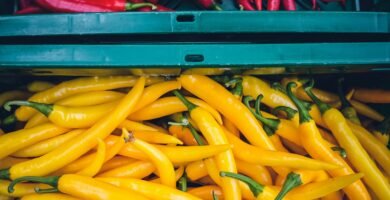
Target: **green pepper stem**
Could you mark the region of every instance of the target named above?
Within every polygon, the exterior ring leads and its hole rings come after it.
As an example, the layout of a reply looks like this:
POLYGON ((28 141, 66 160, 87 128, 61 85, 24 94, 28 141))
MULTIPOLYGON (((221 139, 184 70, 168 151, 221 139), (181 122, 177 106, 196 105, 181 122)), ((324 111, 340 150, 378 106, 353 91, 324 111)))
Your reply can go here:
POLYGON ((230 172, 227 172, 221 171, 220 174, 221 177, 230 177, 241 181, 247 184, 254 195, 256 197, 263 192, 264 188, 264 186, 258 183, 249 177, 243 175, 230 172))
POLYGON ((182 174, 184 175, 179 179, 179 182, 178 180, 180 190, 184 192, 187 192, 187 179, 186 174, 182 174))
POLYGON ((9 168, 4 169, 0 170, 0 179, 10 179, 10 175, 9 168))
POLYGON ((337 146, 335 146, 330 148, 334 151, 338 151, 341 157, 346 158, 347 157, 347 153, 345 149, 341 147, 337 146))
POLYGON ((128 11, 134 10, 145 7, 151 7, 152 10, 156 10, 157 8, 158 7, 153 4, 149 3, 126 3, 125 6, 125 10, 128 11))
POLYGON ((8 187, 8 191, 9 193, 13 193, 14 191, 14 186, 18 183, 27 181, 31 182, 42 183, 52 186, 54 188, 58 188, 58 182, 60 178, 59 176, 40 177, 35 176, 24 176, 26 177, 21 177, 14 180, 10 183, 8 187))
POLYGON ((284 87, 280 84, 282 83, 277 82, 273 82, 271 86, 272 89, 279 91, 285 94, 286 94, 286 92, 285 88, 282 88, 284 87))
POLYGON ((202 146, 206 145, 205 144, 202 139, 198 132, 195 129, 191 124, 190 122, 188 126, 187 126, 189 129, 191 133, 196 141, 198 145, 202 146))
POLYGON ((26 101, 21 101, 18 100, 14 101, 9 101, 4 104, 4 109, 8 111, 10 111, 12 105, 25 106, 31 107, 37 110, 43 114, 47 117, 48 117, 53 110, 53 105, 49 104, 40 103, 36 102, 26 101))
POLYGON ((45 193, 57 193, 59 192, 58 188, 54 188, 42 189, 38 188, 40 187, 35 187, 34 190, 35 192, 40 194, 45 193))
POLYGON ((294 95, 292 91, 292 87, 296 87, 298 85, 294 82, 289 82, 287 85, 287 94, 289 97, 294 103, 298 109, 299 115, 300 124, 302 124, 306 122, 308 122, 312 119, 307 109, 298 98, 294 95))
POLYGON ((214 190, 212 190, 212 194, 213 200, 218 200, 218 196, 216 195, 214 190))
POLYGON ((212 9, 219 11, 223 11, 223 10, 219 5, 215 4, 213 4, 212 7, 212 9))
POLYGON ((338 81, 338 88, 337 86, 338 91, 338 95, 342 105, 342 109, 349 107, 353 107, 352 106, 348 100, 347 100, 343 91, 343 86, 344 78, 339 78, 338 81))
POLYGON ((10 115, 3 120, 2 123, 3 126, 7 126, 15 123, 17 120, 16 116, 13 114, 10 115))
POLYGON ((268 136, 272 136, 276 131, 278 128, 280 121, 279 119, 272 119, 263 117, 260 111, 260 103, 263 96, 261 95, 259 95, 256 100, 255 105, 255 110, 251 107, 249 102, 252 100, 253 100, 253 98, 249 96, 245 96, 243 100, 245 105, 246 105, 251 112, 256 118, 258 120, 263 124, 263 127, 266 132, 268 136))
POLYGON ((243 94, 243 90, 242 79, 240 78, 235 85, 234 89, 232 90, 232 94, 237 97, 241 97, 243 94))
POLYGON ((188 109, 189 113, 190 112, 197 107, 196 105, 192 103, 183 96, 178 90, 174 90, 173 93, 173 94, 179 98, 188 109))
POLYGON ((287 117, 287 119, 291 119, 295 116, 298 111, 289 107, 285 106, 279 106, 277 107, 273 109, 272 108, 272 112, 271 110, 272 114, 277 115, 279 111, 282 111, 286 113, 287 117))
POLYGON ((305 83, 304 89, 307 94, 319 108, 319 109, 323 115, 327 110, 331 109, 331 106, 323 102, 318 98, 316 97, 312 91, 312 89, 314 85, 314 80, 310 80, 306 85, 305 83))
POLYGON ((290 172, 287 176, 286 180, 283 185, 282 188, 275 199, 276 200, 282 200, 288 192, 302 184, 302 182, 299 174, 293 173, 295 172, 290 172))

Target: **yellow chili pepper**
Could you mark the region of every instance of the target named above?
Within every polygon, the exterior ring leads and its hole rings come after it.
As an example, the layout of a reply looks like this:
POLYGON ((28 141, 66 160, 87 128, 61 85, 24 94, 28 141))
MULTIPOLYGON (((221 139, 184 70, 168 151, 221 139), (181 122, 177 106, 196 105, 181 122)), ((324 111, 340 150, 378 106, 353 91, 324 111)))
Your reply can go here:
POLYGON ((263 165, 266 166, 282 166, 297 169, 308 169, 312 170, 331 169, 335 169, 339 166, 312 159, 299 155, 285 152, 269 151, 250 145, 242 141, 238 138, 231 134, 226 131, 226 135, 229 141, 233 146, 233 152, 236 157, 242 160, 250 163, 263 165))
POLYGON ((1 195, 0 196, 0 200, 12 200, 12 197, 1 195))
POLYGON ((233 134, 238 137, 240 136, 240 133, 238 129, 230 120, 225 117, 223 117, 223 124, 227 130, 228 130, 233 134))
POLYGON ((173 136, 163 133, 156 131, 132 131, 133 136, 147 142, 155 144, 183 144, 183 142, 177 138, 173 136))
POLYGON ((9 193, 8 190, 8 186, 9 186, 11 182, 7 180, 0 180, 0 195, 3 195, 13 197, 21 197, 30 194, 34 194, 35 192, 34 188, 38 187, 42 188, 46 188, 50 187, 48 185, 31 183, 22 183, 15 186, 15 190, 13 193, 9 193))
POLYGON ((109 183, 118 187, 125 189, 136 191, 145 196, 152 199, 170 200, 173 199, 192 200, 196 200, 200 199, 188 193, 160 184, 132 178, 97 178, 97 180, 104 182, 109 183))
POLYGON ((321 128, 318 128, 319 131, 323 139, 327 141, 328 142, 333 145, 337 145, 338 143, 336 139, 335 139, 333 135, 326 130, 321 128))
POLYGON ((351 127, 352 131, 366 151, 376 160, 379 165, 381 165, 384 170, 388 174, 390 174, 390 151, 378 140, 371 133, 361 126, 355 124, 347 120, 347 123, 349 127, 351 127))
POLYGON ((34 102, 26 101, 10 101, 5 104, 5 108, 9 110, 11 105, 22 105, 32 107, 42 113, 53 123, 60 126, 68 128, 87 128, 95 124, 98 120, 102 118, 113 109, 119 102, 119 100, 107 103, 93 106, 79 107, 68 107, 56 105, 38 103, 34 102))
POLYGON ((63 106, 75 107, 90 106, 102 104, 110 102, 121 99, 126 95, 123 93, 112 91, 91 91, 93 92, 88 92, 76 94, 60 100, 55 102, 55 104, 63 106))
POLYGON ((100 173, 102 173, 112 169, 135 162, 136 160, 134 159, 122 156, 116 156, 106 162, 102 167, 99 172, 100 173))
MULTIPOLYGON (((55 105, 74 107, 88 106, 92 106, 96 105, 103 104, 117 100, 124 97, 125 94, 119 93, 120 92, 106 91, 91 91, 93 92, 89 92, 77 94, 60 100, 54 103, 57 104, 55 105), (90 100, 93 99, 93 101, 90 100)), ((27 128, 35 126, 46 122, 49 121, 45 115, 41 113, 36 113, 28 120, 25 126, 25 128, 27 128)))
POLYGON ((251 178, 257 182, 264 185, 272 185, 272 179, 270 174, 268 170, 263 166, 262 165, 249 163, 238 159, 236 159, 237 168, 239 173, 243 174, 251 178))
POLYGON ((200 198, 204 200, 213 200, 213 194, 219 199, 224 199, 223 193, 220 187, 215 185, 204 185, 206 186, 201 186, 189 189, 188 192, 189 193, 200 198))
POLYGON ((53 87, 54 85, 55 84, 45 81, 34 81, 32 82, 27 85, 27 90, 30 92, 34 92, 32 93, 39 92, 40 92, 48 89, 53 87))
POLYGON ((353 97, 353 98, 359 101, 367 103, 390 103, 390 92, 389 90, 379 89, 373 89, 359 88, 355 90, 353 97))
POLYGON ((8 188, 8 190, 11 194, 14 190, 14 186, 18 183, 24 181, 39 182, 47 184, 54 188, 48 189, 39 189, 40 192, 52 192, 53 190, 57 190, 63 193, 79 198, 83 199, 100 200, 112 199, 119 200, 138 199, 142 200, 147 198, 142 195, 131 190, 125 190, 114 186, 110 184, 101 182, 89 177, 79 175, 71 174, 66 174, 68 175, 45 177, 40 177, 28 176, 19 178, 12 181, 8 188))
POLYGON ((12 91, 7 91, 0 94, 0 103, 1 107, 5 102, 12 100, 23 100, 28 98, 31 94, 27 92, 23 91, 15 90, 10 90, 12 91))
POLYGON ((157 131, 159 130, 155 128, 144 124, 143 123, 127 120, 124 121, 117 127, 121 129, 124 128, 130 131, 157 131))
MULTIPOLYGON (((177 164, 195 161, 214 156, 220 153, 231 149, 231 145, 224 144, 226 145, 217 145, 195 146, 173 146, 157 145, 153 145, 165 154, 169 159, 169 160, 175 164, 177 164)), ((122 150, 118 153, 121 155, 130 157, 143 160, 147 159, 147 156, 143 152, 139 150, 132 144, 128 142, 122 150)))
POLYGON ((28 160, 30 159, 22 158, 18 158, 7 156, 9 157, 6 157, 2 159, 0 159, 0 169, 3 169, 8 168, 15 164, 23 162, 28 160))
POLYGON ((362 115, 377 121, 382 121, 386 118, 384 116, 368 106, 360 102, 353 100, 350 101, 350 102, 353 107, 354 108, 355 108, 358 113, 362 115))
MULTIPOLYGON (((360 173, 356 173, 358 174, 354 174, 343 176, 341 176, 330 179, 323 181, 306 184, 298 187, 292 190, 287 196, 293 199, 317 199, 326 196, 326 195, 344 188, 360 179, 364 175, 360 173)), ((357 197, 361 194, 356 194, 357 197)))
POLYGON ((222 86, 208 77, 199 75, 183 75, 178 79, 181 83, 183 88, 195 95, 206 101, 210 105, 215 108, 219 111, 232 122, 249 141, 251 144, 262 147, 268 150, 275 150, 274 146, 262 128, 257 120, 252 114, 248 108, 243 104, 232 94, 222 86))
MULTIPOLYGON (((229 143, 225 135, 224 131, 217 121, 215 120, 211 114, 204 109, 193 104, 177 91, 172 91, 185 105, 188 109, 191 117, 197 125, 201 131, 206 140, 209 144, 214 145, 229 144, 229 143)), ((219 154, 214 157, 216 162, 218 166, 218 170, 232 172, 236 173, 237 171, 233 154, 231 150, 228 150, 219 154)), ((221 178, 221 187, 227 199, 241 199, 240 189, 236 180, 229 178, 221 178)))
POLYGON ((188 69, 181 73, 183 74, 192 75, 190 74, 207 75, 220 75, 224 73, 225 71, 225 69, 221 68, 190 68, 192 69, 188 69))
POLYGON ((153 173, 156 169, 156 167, 149 161, 137 161, 129 164, 112 169, 98 175, 98 177, 120 177, 133 178, 142 179, 148 176, 153 173))
MULTIPOLYGON (((107 90, 127 87, 131 87, 135 85, 138 77, 130 76, 110 76, 108 77, 91 77, 74 79, 69 81, 64 82, 49 89, 35 94, 29 98, 29 101, 44 103, 50 104, 55 102, 66 97, 81 93, 96 91, 107 90)), ((36 113, 33 108, 25 107, 21 107, 16 110, 15 114, 18 120, 22 121, 26 121, 31 118, 34 113, 36 113)), ((162 78, 152 77, 146 79, 146 85, 162 81, 162 78)))
MULTIPOLYGON (((129 119, 137 121, 149 120, 158 118, 170 115, 176 113, 180 112, 187 111, 187 109, 181 101, 175 97, 165 97, 159 99, 140 110, 132 114, 129 119)), ((216 120, 221 124, 223 123, 220 114, 212 107, 203 101, 195 98, 185 97, 192 103, 196 105, 201 107, 211 113, 216 120)))
POLYGON ((142 94, 145 82, 145 78, 141 77, 139 79, 133 88, 123 99, 115 109, 105 117, 86 131, 73 139, 63 144, 56 149, 43 156, 12 166, 9 170, 0 170, 0 178, 9 178, 13 179, 24 176, 39 175, 45 175, 53 172, 61 168, 75 160, 95 146, 96 146, 96 138, 105 138, 129 115, 142 94))
POLYGON ((284 67, 261 67, 259 68, 255 68, 248 70, 244 71, 243 74, 246 75, 261 75, 268 74, 266 75, 273 74, 281 74, 285 72, 286 70, 286 68, 284 67))
POLYGON ((4 132, 1 128, 0 130, 0 136, 5 134, 4 133, 4 132))
POLYGON ((364 173, 365 175, 363 179, 379 198, 384 199, 390 199, 390 186, 387 180, 367 153, 360 143, 358 139, 353 133, 342 113, 336 109, 332 108, 328 105, 322 102, 310 91, 314 83, 312 80, 310 85, 304 89, 307 93, 319 107, 321 111, 324 120, 326 124, 338 141, 342 147, 346 150, 348 155, 348 159, 358 171, 364 173))
POLYGON ((191 146, 198 145, 195 139, 188 128, 181 126, 179 126, 173 125, 169 127, 169 133, 181 140, 186 145, 191 146))
MULTIPOLYGON (((303 145, 306 150, 313 158, 318 159, 341 166, 342 168, 330 170, 327 171, 334 177, 352 174, 354 173, 350 166, 346 162, 338 153, 332 150, 330 145, 322 138, 315 123, 311 118, 307 110, 304 106, 295 96, 292 92, 291 88, 296 85, 293 81, 287 85, 287 93, 288 95, 296 105, 298 108, 299 114, 300 124, 299 128, 301 136, 301 141, 303 145)), ((361 181, 357 181, 343 189, 347 194, 349 198, 354 199, 371 199, 365 187, 361 181)))
MULTIPOLYGON (((175 171, 175 180, 177 181, 181 181, 179 180, 183 177, 184 171, 184 165, 180 165, 175 171)), ((150 180, 150 182, 161 184, 161 180, 160 178, 157 178, 150 180)), ((158 171, 154 171, 154 173, 158 175, 158 171)))
MULTIPOLYGON (((74 173, 81 170, 87 167, 94 159, 95 158, 97 153, 96 152, 81 157, 57 171, 57 175, 58 174, 74 173)), ((125 133, 122 133, 121 137, 116 136, 113 140, 105 140, 105 145, 108 150, 105 155, 104 162, 109 160, 112 158, 124 147, 125 143, 125 137, 126 137, 125 133)))
POLYGON ((75 174, 92 177, 96 175, 100 170, 105 161, 106 149, 105 143, 99 138, 98 141, 98 146, 97 150, 96 155, 94 158, 93 162, 89 163, 87 166, 75 174))
POLYGON ((219 170, 216 162, 214 158, 206 158, 208 159, 204 159, 204 161, 208 175, 215 183, 223 188, 222 181, 220 177, 219 176, 219 170))
POLYGON ((185 170, 186 172, 187 177, 192 181, 198 180, 199 179, 208 175, 208 174, 205 163, 204 164, 203 160, 200 160, 192 162, 187 165, 185 170))
POLYGON ((53 137, 34 144, 13 153, 12 156, 19 157, 36 157, 41 156, 53 150, 59 146, 77 136, 85 131, 85 129, 76 129, 64 134, 53 137))
MULTIPOLYGON (((148 156, 148 157, 152 162, 156 168, 160 176, 161 182, 161 183, 170 187, 175 188, 176 186, 175 174, 174 167, 170 160, 169 159, 165 154, 155 147, 139 139, 134 137, 132 134, 129 134, 130 140, 132 144, 146 155, 148 156)), ((127 132, 127 129, 123 129, 124 132, 127 132)))
POLYGON ((48 193, 46 194, 35 194, 27 195, 22 197, 21 200, 54 200, 52 199, 61 200, 82 200, 78 198, 77 198, 67 195, 59 193, 48 193))
POLYGON ((143 108, 156 100, 164 94, 172 90, 179 89, 182 87, 178 81, 164 81, 166 82, 157 83, 145 88, 144 92, 140 100, 134 110, 134 112, 135 112, 143 108))
POLYGON ((0 149, 2 149, 0 152, 0 159, 1 159, 19 150, 29 146, 43 140, 57 136, 68 131, 68 129, 64 128, 48 123, 29 129, 23 129, 16 131, 0 136, 0 149))

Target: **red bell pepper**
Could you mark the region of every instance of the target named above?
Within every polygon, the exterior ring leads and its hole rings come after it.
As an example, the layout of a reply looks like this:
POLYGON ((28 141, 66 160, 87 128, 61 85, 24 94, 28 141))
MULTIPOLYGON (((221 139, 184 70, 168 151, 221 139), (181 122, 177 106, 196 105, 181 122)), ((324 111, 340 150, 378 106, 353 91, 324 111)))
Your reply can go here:
POLYGON ((214 0, 195 0, 199 3, 198 4, 207 9, 219 10, 223 10, 222 9, 214 0))
POLYGON ((137 4, 129 3, 125 0, 36 0, 36 3, 40 6, 48 10, 56 12, 118 12, 130 10, 135 10, 142 7, 152 7, 154 10, 155 6, 149 3, 141 3, 137 4))
MULTIPOLYGON (((296 9, 295 0, 283 0, 283 3, 282 1, 285 10, 290 11, 295 11, 296 9)), ((312 0, 314 1, 316 0, 312 0)))
POLYGON ((268 2, 267 6, 268 10, 272 11, 276 11, 280 9, 280 0, 268 0, 268 2))

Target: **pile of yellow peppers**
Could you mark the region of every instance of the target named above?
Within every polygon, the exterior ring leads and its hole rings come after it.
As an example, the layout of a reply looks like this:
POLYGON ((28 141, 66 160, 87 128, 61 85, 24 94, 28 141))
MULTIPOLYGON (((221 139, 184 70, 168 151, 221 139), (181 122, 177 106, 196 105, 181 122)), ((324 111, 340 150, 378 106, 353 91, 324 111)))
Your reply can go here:
POLYGON ((0 93, 0 103, 8 113, 1 125, 7 132, 0 132, 0 199, 44 200, 48 199, 63 200, 89 199, 93 200, 148 199, 179 200, 189 199, 217 199, 308 200, 312 199, 333 200, 364 200, 371 199, 390 200, 389 174, 390 170, 389 133, 390 121, 364 103, 390 103, 389 91, 374 91, 372 96, 367 90, 357 89, 344 94, 342 87, 337 94, 314 88, 314 80, 286 77, 278 82, 270 83, 260 77, 245 75, 228 77, 184 74, 169 79, 158 77, 133 76, 85 77, 65 81, 58 84, 36 80, 25 88, 29 91, 16 90, 0 93))

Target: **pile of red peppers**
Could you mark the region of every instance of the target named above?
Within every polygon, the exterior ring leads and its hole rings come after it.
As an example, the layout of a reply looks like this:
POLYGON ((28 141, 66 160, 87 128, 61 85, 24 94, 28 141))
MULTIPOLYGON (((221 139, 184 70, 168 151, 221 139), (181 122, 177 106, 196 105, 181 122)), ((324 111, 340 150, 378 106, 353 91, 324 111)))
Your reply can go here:
MULTIPOLYGON (((23 14, 46 13, 72 13, 95 12, 113 12, 136 11, 141 11, 145 12, 154 11, 173 11, 172 9, 159 4, 159 0, 19 0, 19 10, 14 14, 23 14)), ((264 9, 263 0, 235 0, 238 8, 241 10, 256 11, 264 10, 273 11, 282 10, 292 11, 296 10, 296 0, 264 0, 266 4, 266 9, 264 9)), ((192 0, 204 9, 213 10, 222 10, 221 5, 224 0, 192 0)), ((312 0, 313 9, 316 9, 316 0, 312 0)), ((344 2, 346 0, 335 0, 344 2)), ((326 2, 330 0, 322 0, 326 2)))
POLYGON ((14 14, 24 14, 47 13, 73 13, 96 12, 120 12, 136 10, 139 11, 172 11, 172 9, 163 6, 158 4, 158 0, 146 0, 148 1, 140 0, 79 0, 19 0, 19 10, 14 14))

